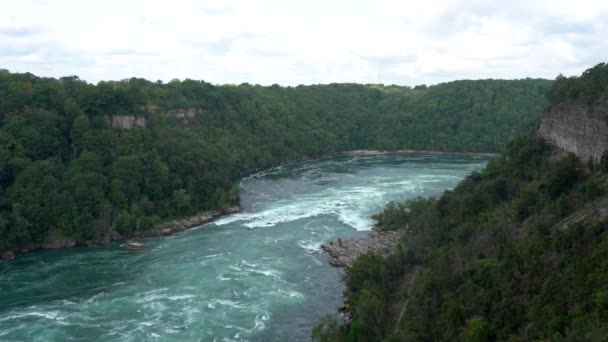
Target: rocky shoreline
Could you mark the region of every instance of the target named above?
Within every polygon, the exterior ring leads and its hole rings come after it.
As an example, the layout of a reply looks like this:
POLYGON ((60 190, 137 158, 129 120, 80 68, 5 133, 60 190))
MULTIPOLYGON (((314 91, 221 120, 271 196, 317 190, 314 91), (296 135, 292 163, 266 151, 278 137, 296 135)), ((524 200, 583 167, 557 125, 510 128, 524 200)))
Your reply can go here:
POLYGON ((498 153, 480 152, 455 152, 445 151, 423 150, 402 149, 398 150, 354 150, 342 152, 343 153, 355 156, 383 155, 388 154, 419 154, 442 155, 466 156, 479 157, 494 157, 498 156, 498 153))
POLYGON ((220 211, 206 211, 185 219, 179 219, 168 221, 162 224, 158 229, 144 232, 139 236, 135 237, 144 238, 166 236, 170 235, 211 222, 223 216, 237 213, 241 211, 241 206, 232 206, 220 211))
MULTIPOLYGON (((41 249, 50 249, 69 248, 77 246, 85 246, 90 247, 102 245, 117 241, 141 238, 148 238, 171 235, 212 221, 222 216, 232 214, 240 211, 240 206, 233 206, 220 211, 207 211, 199 213, 189 218, 172 220, 161 224, 157 229, 142 232, 138 234, 122 235, 117 232, 113 231, 109 235, 85 241, 77 241, 69 239, 57 240, 50 242, 35 244, 14 250, 0 252, 0 260, 12 259, 17 255, 41 249)), ((330 264, 337 267, 349 267, 359 255, 371 251, 377 251, 383 253, 387 250, 393 249, 396 244, 390 241, 394 236, 395 232, 385 232, 373 230, 367 238, 342 240, 322 246, 323 250, 331 256, 330 264)), ((496 153, 436 151, 401 149, 399 150, 360 150, 340 151, 323 155, 313 158, 306 156, 283 163, 283 165, 304 161, 327 158, 340 155, 365 156, 391 154, 410 154, 455 155, 485 157, 496 157, 496 153)))
MULTIPOLYGON (((343 268, 349 268, 362 255, 371 252, 378 253, 384 256, 391 254, 395 251, 402 236, 403 231, 379 231, 375 225, 370 233, 365 236, 351 239, 332 241, 328 244, 321 246, 322 250, 329 255, 329 264, 334 267, 343 268)), ((346 290, 343 293, 343 304, 338 310, 346 323, 351 321, 351 308, 349 307, 347 298, 349 294, 346 290)))
POLYGON ((107 236, 85 241, 76 241, 69 239, 60 240, 36 244, 15 250, 5 251, 0 254, 0 260, 9 260, 15 258, 16 255, 27 253, 37 250, 44 249, 50 249, 69 248, 79 246, 93 247, 108 244, 116 241, 120 241, 132 239, 149 238, 166 236, 181 232, 213 221, 223 216, 241 212, 240 206, 233 206, 217 211, 205 211, 188 218, 171 220, 163 223, 156 229, 127 235, 122 235, 115 231, 107 236))
POLYGON ((367 236, 360 238, 348 239, 344 240, 340 239, 321 246, 322 250, 326 252, 330 257, 329 264, 335 267, 350 267, 356 260, 361 255, 371 252, 379 253, 385 256, 394 252, 402 235, 401 231, 380 231, 374 228, 367 236))

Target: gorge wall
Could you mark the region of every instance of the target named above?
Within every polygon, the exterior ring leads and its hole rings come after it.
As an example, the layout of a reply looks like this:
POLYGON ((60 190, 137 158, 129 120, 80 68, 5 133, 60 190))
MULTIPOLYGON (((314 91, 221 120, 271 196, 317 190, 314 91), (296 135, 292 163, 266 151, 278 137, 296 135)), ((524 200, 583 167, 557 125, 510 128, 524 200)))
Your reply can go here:
POLYGON ((146 118, 142 116, 130 115, 112 115, 110 116, 106 116, 106 120, 111 127, 115 129, 126 130, 131 129, 135 127, 146 127, 147 122, 146 118))
MULTIPOLYGON (((145 116, 134 114, 125 114, 121 115, 109 115, 105 117, 106 122, 114 129, 127 130, 138 127, 146 127, 147 123, 147 119, 145 116)), ((175 118, 181 120, 186 120, 195 116, 203 113, 203 108, 185 108, 187 109, 178 108, 176 109, 170 109, 160 113, 155 109, 147 109, 147 115, 158 115, 175 118)))
POLYGON ((600 159, 604 151, 608 150, 608 106, 604 105, 597 105, 590 111, 585 105, 563 104, 554 107, 543 115, 538 133, 544 139, 568 152, 572 152, 585 162, 591 158, 596 161, 600 159))

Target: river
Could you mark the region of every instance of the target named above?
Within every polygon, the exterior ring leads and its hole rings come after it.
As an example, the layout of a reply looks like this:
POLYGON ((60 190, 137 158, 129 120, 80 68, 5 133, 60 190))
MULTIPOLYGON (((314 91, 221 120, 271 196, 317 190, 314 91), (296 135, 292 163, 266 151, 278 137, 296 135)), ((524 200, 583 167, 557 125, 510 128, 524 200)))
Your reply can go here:
POLYGON ((118 243, 100 247, 41 251, 18 256, 14 261, 0 262, 0 341, 309 341, 312 326, 324 315, 334 313, 341 304, 342 271, 328 266, 326 256, 320 252, 320 245, 334 239, 362 235, 372 227, 371 214, 379 211, 387 202, 419 196, 431 196, 453 187, 470 172, 482 168, 488 160, 476 157, 411 154, 389 154, 368 156, 345 155, 281 166, 241 180, 243 212, 170 237, 143 240, 154 249, 148 253, 123 250, 118 243))

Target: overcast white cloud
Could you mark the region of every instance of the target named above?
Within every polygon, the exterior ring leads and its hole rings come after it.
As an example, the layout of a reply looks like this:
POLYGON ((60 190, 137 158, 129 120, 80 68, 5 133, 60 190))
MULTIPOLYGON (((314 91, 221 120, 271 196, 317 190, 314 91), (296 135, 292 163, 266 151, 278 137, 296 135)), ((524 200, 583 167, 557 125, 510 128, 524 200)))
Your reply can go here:
POLYGON ((0 15, 0 68, 46 76, 77 75, 90 82, 108 79, 122 79, 134 76, 168 81, 173 78, 203 79, 213 83, 305 84, 339 82, 376 83, 381 72, 383 83, 413 85, 423 83, 430 84, 457 79, 542 77, 553 78, 560 72, 567 75, 577 74, 590 66, 608 59, 608 1, 577 0, 479 1, 430 0, 410 1, 320 1, 240 0, 218 1, 156 1, 106 0, 102 1, 36 0, 2 0, 0 15))

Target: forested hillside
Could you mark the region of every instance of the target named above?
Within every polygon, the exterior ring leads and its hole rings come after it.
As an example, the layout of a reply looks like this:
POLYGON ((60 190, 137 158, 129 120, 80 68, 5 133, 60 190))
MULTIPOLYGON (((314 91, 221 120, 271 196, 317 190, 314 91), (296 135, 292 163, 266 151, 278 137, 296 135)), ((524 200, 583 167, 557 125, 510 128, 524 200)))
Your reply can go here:
MULTIPOLYGON (((329 316, 315 328, 313 339, 320 341, 488 341, 608 341, 608 196, 608 151, 596 162, 581 161, 573 154, 568 154, 532 135, 511 141, 500 157, 492 161, 481 172, 471 174, 454 189, 435 199, 417 199, 389 205, 377 217, 380 229, 402 231, 403 239, 394 255, 384 258, 378 255, 364 255, 346 273, 345 280, 348 290, 347 302, 350 321, 344 324, 329 316)), ((553 104, 605 103, 608 87, 605 63, 584 72, 581 77, 559 78, 551 91, 553 104)))
POLYGON ((551 85, 551 81, 530 79, 513 81, 493 80, 453 82, 434 86, 413 88, 393 86, 342 84, 291 87, 240 85, 215 86, 201 81, 152 82, 142 79, 90 84, 73 77, 54 79, 0 70, 0 113, 2 117, 0 132, 0 251, 65 239, 77 241, 107 241, 114 232, 128 235, 151 229, 166 219, 186 216, 202 210, 221 209, 238 202, 238 192, 233 182, 238 176, 294 159, 353 149, 411 149, 488 152, 498 151, 512 137, 537 126, 542 109, 548 105, 545 95, 551 85), (119 121, 137 123, 114 126, 119 121))
POLYGON ((598 102, 608 100, 608 64, 604 63, 600 63, 595 66, 587 70, 580 76, 565 77, 561 75, 557 77, 554 84, 551 89, 549 96, 552 106, 556 106, 560 104, 585 104, 591 108, 598 102))

